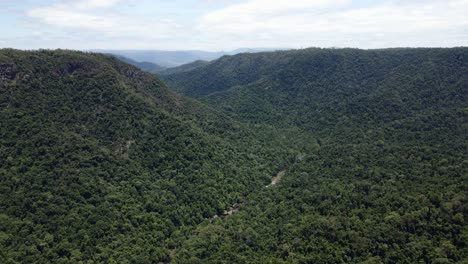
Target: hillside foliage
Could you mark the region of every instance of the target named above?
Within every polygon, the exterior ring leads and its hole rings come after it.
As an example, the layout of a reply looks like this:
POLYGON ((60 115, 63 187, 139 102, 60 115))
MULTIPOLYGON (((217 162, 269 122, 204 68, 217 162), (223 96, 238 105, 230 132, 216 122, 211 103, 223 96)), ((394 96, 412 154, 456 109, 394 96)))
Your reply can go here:
POLYGON ((311 49, 226 56, 212 62, 186 68, 158 78, 111 56, 70 51, 34 51, 0 50, 0 263, 465 263, 468 256, 467 194, 468 184, 468 48, 449 49, 391 49, 387 50, 311 49), (269 183, 279 171, 283 177, 275 185, 269 183), (232 214, 222 212, 235 206, 232 214))
POLYGON ((174 90, 205 102, 236 120, 253 124, 269 124, 278 128, 298 128, 315 140, 303 142, 312 146, 297 162, 292 163, 281 183, 250 195, 237 215, 208 224, 201 225, 175 257, 178 263, 219 263, 223 261, 235 263, 464 263, 468 256, 467 194, 468 172, 468 108, 468 48, 448 49, 392 49, 386 50, 316 49, 228 56, 196 69, 163 77, 174 90))
POLYGON ((266 183, 274 172, 290 154, 287 148, 278 148, 257 138, 250 131, 198 102, 178 96, 167 89, 164 84, 153 76, 108 56, 67 51, 49 51, 27 52, 3 49, 0 53, 1 82, 0 91, 0 257, 2 263, 68 263, 72 262, 141 263, 169 262, 171 251, 178 246, 189 231, 206 219, 223 210, 266 183))

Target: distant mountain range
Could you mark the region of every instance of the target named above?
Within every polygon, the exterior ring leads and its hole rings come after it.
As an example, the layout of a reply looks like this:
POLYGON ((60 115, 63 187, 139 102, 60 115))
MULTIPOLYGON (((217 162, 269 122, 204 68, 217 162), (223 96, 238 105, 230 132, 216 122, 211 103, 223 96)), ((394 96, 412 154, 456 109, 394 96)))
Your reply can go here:
POLYGON ((198 60, 193 62, 178 66, 169 68, 150 62, 138 62, 123 56, 111 54, 106 54, 116 58, 121 61, 135 66, 139 68, 144 71, 155 74, 163 75, 167 75, 195 69, 195 68, 209 64, 210 62, 202 60, 198 60))
POLYGON ((139 62, 123 56, 113 54, 109 54, 126 63, 131 64, 147 72, 154 73, 159 73, 165 71, 167 68, 154 63, 148 62, 139 62))
POLYGON ((209 61, 217 59, 225 55, 233 55, 241 53, 249 53, 267 51, 284 50, 284 48, 241 48, 232 51, 224 52, 226 51, 213 52, 196 50, 176 51, 148 50, 102 50, 98 49, 90 51, 101 53, 112 54, 125 57, 140 62, 151 62, 167 68, 174 67, 200 60, 209 61))
POLYGON ((158 72, 161 75, 166 75, 173 74, 186 71, 192 70, 196 68, 210 64, 210 61, 198 60, 193 62, 178 66, 169 68, 166 68, 165 70, 158 72))

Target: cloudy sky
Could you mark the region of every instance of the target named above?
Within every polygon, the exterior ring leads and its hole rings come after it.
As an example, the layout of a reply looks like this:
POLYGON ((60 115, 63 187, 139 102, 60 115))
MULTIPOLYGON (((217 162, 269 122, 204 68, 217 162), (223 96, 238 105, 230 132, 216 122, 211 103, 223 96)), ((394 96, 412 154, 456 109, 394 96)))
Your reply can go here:
POLYGON ((349 47, 372 48, 395 47, 437 47, 468 46, 468 0, 251 0, 0 0, 0 47, 10 47, 22 49, 53 48, 86 49, 147 49, 180 50, 196 49, 209 50, 230 50, 242 47, 258 48, 262 47, 287 48, 316 47, 349 47))

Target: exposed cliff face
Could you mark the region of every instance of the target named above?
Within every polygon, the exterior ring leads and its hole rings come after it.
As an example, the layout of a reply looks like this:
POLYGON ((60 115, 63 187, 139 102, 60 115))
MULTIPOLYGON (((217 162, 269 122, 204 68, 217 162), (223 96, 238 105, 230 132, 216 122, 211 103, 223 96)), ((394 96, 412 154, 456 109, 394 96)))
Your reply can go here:
POLYGON ((14 64, 0 63, 0 81, 12 80, 15 79, 17 71, 16 69, 16 65, 14 64))

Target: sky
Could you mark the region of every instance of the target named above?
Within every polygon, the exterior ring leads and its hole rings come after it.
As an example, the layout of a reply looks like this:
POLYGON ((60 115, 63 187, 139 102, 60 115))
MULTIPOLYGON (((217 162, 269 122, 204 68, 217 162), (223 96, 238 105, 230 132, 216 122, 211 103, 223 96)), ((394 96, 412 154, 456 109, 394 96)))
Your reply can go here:
POLYGON ((225 51, 240 48, 295 48, 318 47, 353 47, 369 49, 395 47, 441 47, 468 46, 468 0, 263 0, 0 0, 0 48, 35 49, 43 48, 52 49, 59 48, 84 50, 97 49, 189 50, 225 51))

